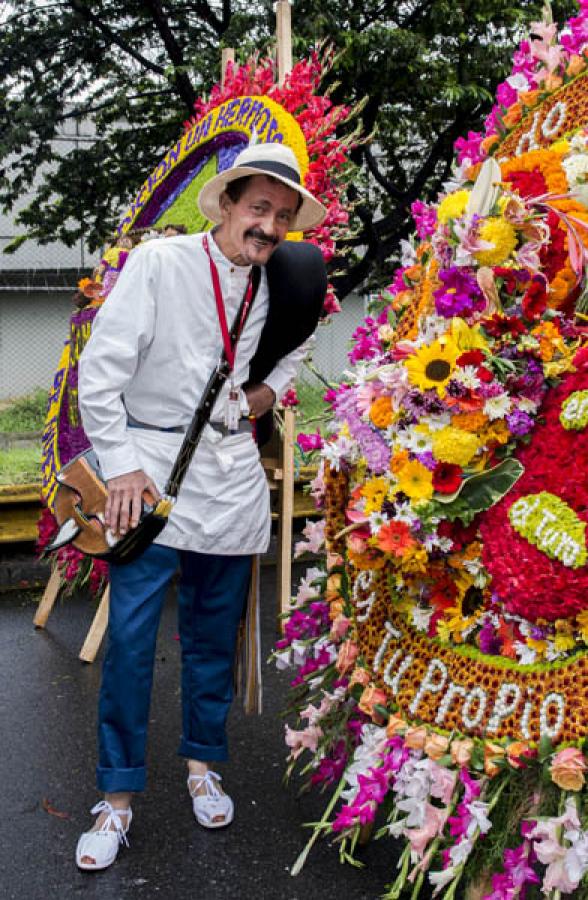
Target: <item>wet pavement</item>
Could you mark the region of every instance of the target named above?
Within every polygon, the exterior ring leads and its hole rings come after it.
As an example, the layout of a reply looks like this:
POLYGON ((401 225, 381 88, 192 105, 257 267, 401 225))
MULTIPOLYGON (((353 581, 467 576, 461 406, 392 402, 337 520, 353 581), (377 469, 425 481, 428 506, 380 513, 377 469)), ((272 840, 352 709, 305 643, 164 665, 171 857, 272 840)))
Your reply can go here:
MULTIPOLYGON (((288 872, 309 835, 303 824, 320 818, 328 800, 315 793, 298 797, 301 782, 296 776, 287 788, 282 784, 286 753, 281 715, 288 677, 270 665, 264 666, 264 716, 245 717, 239 701, 234 702, 229 729, 231 760, 220 768, 236 806, 235 822, 226 830, 207 831, 195 823, 186 790, 184 763, 175 755, 180 730, 179 655, 173 597, 167 603, 159 635, 149 742, 149 781, 146 793, 135 799, 129 850, 122 850, 114 867, 101 873, 81 873, 74 865, 74 849, 79 833, 90 826, 89 809, 98 798, 94 788, 96 703, 101 655, 94 665, 84 665, 76 658, 93 615, 93 603, 86 597, 64 600, 54 608, 45 631, 36 631, 32 624, 35 605, 30 595, 12 593, 0 595, 0 874, 1 900, 67 900, 80 897, 96 900, 160 898, 164 900, 352 900, 375 900, 394 876, 394 859, 387 841, 374 842, 361 851, 367 867, 361 871, 339 863, 337 850, 321 840, 314 848, 301 874, 293 879, 288 872)), ((263 652, 266 659, 275 637, 275 567, 262 569, 263 652)))

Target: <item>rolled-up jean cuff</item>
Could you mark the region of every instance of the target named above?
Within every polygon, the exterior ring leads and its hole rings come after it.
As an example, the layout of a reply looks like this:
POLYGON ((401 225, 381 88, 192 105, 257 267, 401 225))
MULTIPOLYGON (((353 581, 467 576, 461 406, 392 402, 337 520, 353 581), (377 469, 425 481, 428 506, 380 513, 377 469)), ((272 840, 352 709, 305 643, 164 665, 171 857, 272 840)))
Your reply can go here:
POLYGON ((228 748, 226 744, 216 746, 204 745, 188 741, 182 738, 179 745, 178 754, 179 756, 204 762, 211 761, 224 761, 228 760, 228 748))
POLYGON ((96 770, 97 786, 99 791, 110 793, 119 792, 140 792, 144 790, 146 783, 146 767, 128 768, 106 768, 98 766, 96 770))

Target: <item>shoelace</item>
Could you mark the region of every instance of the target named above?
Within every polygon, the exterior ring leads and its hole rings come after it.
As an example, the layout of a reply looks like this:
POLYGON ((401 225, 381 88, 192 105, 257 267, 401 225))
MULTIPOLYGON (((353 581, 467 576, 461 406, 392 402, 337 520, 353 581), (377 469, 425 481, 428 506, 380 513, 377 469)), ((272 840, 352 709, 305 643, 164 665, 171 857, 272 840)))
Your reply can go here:
POLYGON ((98 831, 113 832, 117 834, 119 842, 123 843, 129 848, 129 842, 126 833, 130 824, 131 809, 115 809, 107 800, 102 800, 93 807, 91 811, 92 816, 105 812, 109 813, 98 831), (127 822, 127 830, 123 826, 120 815, 125 815, 128 817, 127 822))
MULTIPOLYGON (((224 796, 219 790, 217 784, 222 781, 221 775, 209 769, 204 776, 195 775, 190 775, 188 779, 189 784, 194 782, 196 791, 204 784, 206 792, 205 798, 215 800, 224 796)), ((193 798, 199 795, 191 794, 193 798)))

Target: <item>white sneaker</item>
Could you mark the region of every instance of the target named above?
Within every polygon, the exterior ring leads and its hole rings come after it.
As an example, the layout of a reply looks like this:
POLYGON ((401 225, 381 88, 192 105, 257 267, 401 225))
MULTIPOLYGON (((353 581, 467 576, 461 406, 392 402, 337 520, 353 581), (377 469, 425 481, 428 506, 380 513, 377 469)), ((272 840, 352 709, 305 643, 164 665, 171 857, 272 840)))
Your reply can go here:
POLYGON ((76 849, 76 863, 79 868, 85 870, 100 870, 109 867, 116 859, 120 845, 124 843, 128 848, 128 840, 126 836, 132 820, 132 809, 115 809, 108 801, 102 800, 91 809, 91 815, 97 815, 104 812, 109 813, 100 828, 83 833, 80 837, 76 849), (121 816, 126 816, 126 827, 122 823, 121 816))
POLYGON ((226 827, 234 820, 234 804, 230 797, 219 790, 218 785, 222 780, 220 775, 214 771, 208 770, 205 775, 189 775, 187 783, 193 805, 194 814, 199 824, 210 829, 226 827), (204 794, 195 793, 204 785, 205 789, 204 794))

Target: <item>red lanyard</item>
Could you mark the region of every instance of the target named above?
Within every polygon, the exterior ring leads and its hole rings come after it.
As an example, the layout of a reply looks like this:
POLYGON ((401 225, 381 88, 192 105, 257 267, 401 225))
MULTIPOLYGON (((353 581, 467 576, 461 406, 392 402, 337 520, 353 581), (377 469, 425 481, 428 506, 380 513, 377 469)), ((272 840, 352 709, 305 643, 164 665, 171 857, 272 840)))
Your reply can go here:
POLYGON ((218 316, 226 358, 232 372, 234 368, 235 356, 235 349, 238 341, 253 298, 253 283, 251 273, 242 305, 240 320, 235 335, 234 343, 232 343, 228 328, 224 303, 218 270, 210 252, 208 236, 204 234, 203 246, 208 256, 218 316))

